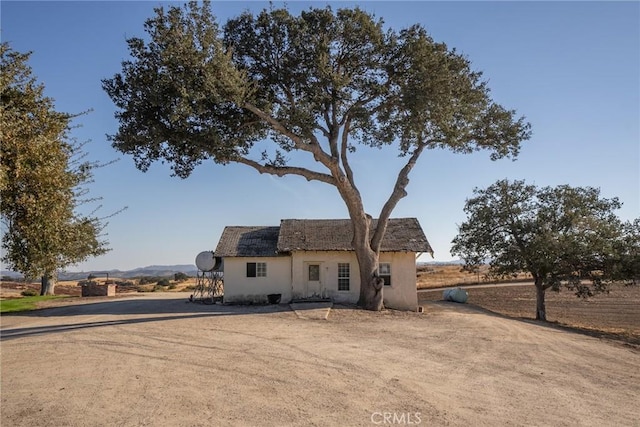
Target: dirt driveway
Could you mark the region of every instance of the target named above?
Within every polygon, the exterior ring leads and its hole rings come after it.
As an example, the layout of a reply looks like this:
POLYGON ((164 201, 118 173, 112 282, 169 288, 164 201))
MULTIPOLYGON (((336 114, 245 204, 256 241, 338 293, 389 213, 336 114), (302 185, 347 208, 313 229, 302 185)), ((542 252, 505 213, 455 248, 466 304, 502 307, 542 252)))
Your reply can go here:
POLYGON ((12 316, 2 316, 1 373, 1 426, 280 426, 469 425, 640 426, 640 352, 602 340, 531 323, 503 318, 455 303, 429 303, 424 314, 396 312, 372 313, 346 308, 334 308, 327 320, 301 319, 286 306, 245 307, 209 306, 186 303, 187 294, 150 295, 60 307, 12 316))

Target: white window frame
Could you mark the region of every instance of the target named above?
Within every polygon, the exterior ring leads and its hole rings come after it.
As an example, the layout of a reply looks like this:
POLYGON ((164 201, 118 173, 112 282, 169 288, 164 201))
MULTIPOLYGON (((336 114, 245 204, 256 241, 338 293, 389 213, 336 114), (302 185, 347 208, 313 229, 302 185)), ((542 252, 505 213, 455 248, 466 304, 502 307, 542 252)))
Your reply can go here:
POLYGON ((267 277, 267 263, 265 262, 257 262, 256 265, 256 277, 267 277))
POLYGON ((343 291, 347 292, 350 291, 350 263, 338 263, 338 291, 343 291), (346 290, 344 287, 346 280, 346 290), (345 269, 346 266, 346 271, 345 269))
POLYGON ((378 275, 379 277, 384 279, 385 281, 384 286, 392 286, 392 267, 391 263, 379 263, 378 270, 378 275), (385 268, 382 267, 385 266, 385 268))
POLYGON ((267 263, 265 262, 247 262, 247 273, 246 277, 249 278, 267 277, 267 263), (251 264, 255 264, 255 276, 253 276, 249 275, 248 270, 248 266, 251 264))

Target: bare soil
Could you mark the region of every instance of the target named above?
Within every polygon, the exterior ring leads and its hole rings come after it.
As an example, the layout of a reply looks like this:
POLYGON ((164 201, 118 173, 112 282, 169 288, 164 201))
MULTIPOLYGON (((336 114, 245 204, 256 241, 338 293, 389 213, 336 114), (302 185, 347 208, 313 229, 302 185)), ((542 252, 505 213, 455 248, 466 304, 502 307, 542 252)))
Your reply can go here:
POLYGON ((377 314, 348 307, 334 307, 327 320, 300 319, 287 305, 251 307, 187 304, 188 293, 156 293, 125 296, 113 299, 76 299, 84 304, 62 306, 2 317, 1 425, 6 426, 212 426, 369 426, 394 424, 436 426, 552 425, 557 426, 637 426, 640 415, 636 399, 640 392, 640 353, 636 348, 534 322, 507 318, 467 304, 424 301, 425 313, 387 311, 377 314))
POLYGON ((473 273, 463 270, 461 265, 440 265, 422 264, 417 266, 417 289, 425 289, 464 285, 497 283, 504 282, 527 281, 532 280, 530 275, 526 273, 522 273, 499 279, 489 276, 489 267, 486 265, 480 267, 477 272, 473 273))
MULTIPOLYGON (((625 286, 621 284, 613 284, 608 294, 601 294, 588 299, 577 298, 571 291, 563 290, 559 292, 546 291, 546 299, 547 320, 555 325, 573 328, 579 332, 621 341, 640 347, 640 286, 625 286)), ((527 286, 497 287, 465 287, 469 295, 468 303, 504 315, 520 319, 535 319, 536 298, 535 287, 531 284, 527 286)), ((419 292, 419 303, 442 300, 442 291, 419 292)))

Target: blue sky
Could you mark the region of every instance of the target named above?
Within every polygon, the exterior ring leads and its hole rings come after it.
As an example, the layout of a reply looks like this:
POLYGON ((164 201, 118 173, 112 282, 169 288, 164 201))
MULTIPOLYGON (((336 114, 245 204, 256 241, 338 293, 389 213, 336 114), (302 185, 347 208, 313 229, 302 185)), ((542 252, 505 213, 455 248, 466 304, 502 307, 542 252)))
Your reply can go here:
MULTIPOLYGON (((406 2, 314 3, 289 1, 288 6, 293 13, 312 6, 350 7, 356 5, 383 18, 387 26, 398 29, 417 22, 424 25, 436 41, 444 42, 468 56, 476 70, 483 71, 496 101, 525 115, 533 127, 533 137, 523 145, 519 160, 490 161, 488 151, 464 156, 443 151, 426 151, 412 173, 407 197, 398 204, 393 217, 417 216, 435 251, 435 260, 450 260, 450 242, 465 217, 462 208, 475 187, 485 187, 501 178, 522 179, 539 186, 564 184, 600 187, 604 197, 619 197, 624 204, 618 215, 625 220, 640 217, 640 2, 406 2)), ((119 162, 97 171, 90 194, 103 197, 101 213, 106 215, 128 205, 128 210, 108 220, 107 235, 112 252, 74 267, 69 270, 128 269, 157 264, 192 264, 198 252, 214 249, 225 225, 277 225, 282 218, 347 218, 346 208, 333 187, 295 177, 275 178, 241 165, 219 166, 209 162, 202 165, 187 180, 171 177, 168 165, 156 164, 145 174, 135 169, 132 159, 113 150, 104 136, 118 131, 112 102, 102 90, 100 81, 120 71, 120 62, 127 57, 125 38, 144 35, 143 24, 159 2, 1 2, 1 38, 18 51, 34 51, 29 63, 60 111, 76 113, 90 109, 94 111, 78 119, 74 137, 91 141, 85 148, 93 160, 107 161, 119 158, 119 162)), ((401 164, 392 148, 373 150, 360 148, 352 159, 367 211, 375 217, 389 194, 401 164)), ((269 4, 261 2, 213 2, 213 11, 221 23, 247 9, 258 11, 269 4)))

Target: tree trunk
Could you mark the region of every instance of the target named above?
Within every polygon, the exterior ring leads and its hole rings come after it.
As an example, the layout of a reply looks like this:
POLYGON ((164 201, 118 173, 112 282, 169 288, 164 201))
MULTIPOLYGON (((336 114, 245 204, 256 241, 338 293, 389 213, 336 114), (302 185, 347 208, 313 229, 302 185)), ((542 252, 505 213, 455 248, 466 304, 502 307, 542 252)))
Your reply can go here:
POLYGON ((351 218, 354 236, 352 243, 357 258, 360 276, 360 292, 358 305, 366 310, 379 311, 383 309, 383 284, 378 276, 378 253, 371 248, 370 236, 371 217, 363 213, 351 218))
POLYGON ((56 278, 53 274, 49 273, 45 273, 41 278, 41 291, 40 295, 54 295, 54 291, 56 283, 56 278))
POLYGON ((356 254, 358 260, 360 277, 360 295, 358 305, 366 310, 379 311, 384 308, 383 301, 383 290, 384 280, 378 277, 378 254, 368 247, 356 247, 359 245, 354 245, 356 254))
POLYGON ((539 278, 535 278, 536 296, 536 320, 546 321, 545 294, 546 289, 543 287, 542 279, 538 277, 539 278))

